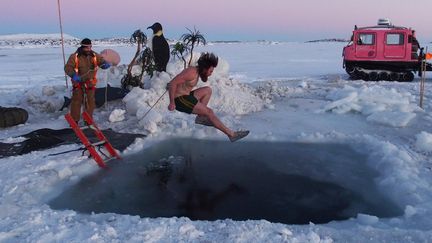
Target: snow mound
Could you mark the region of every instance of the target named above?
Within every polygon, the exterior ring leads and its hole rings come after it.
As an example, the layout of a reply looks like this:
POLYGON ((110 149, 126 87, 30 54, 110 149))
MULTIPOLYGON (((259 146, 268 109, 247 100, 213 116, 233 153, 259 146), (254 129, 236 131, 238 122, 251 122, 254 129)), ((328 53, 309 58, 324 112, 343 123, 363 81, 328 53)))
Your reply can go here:
POLYGON ((233 115, 242 115, 247 114, 251 112, 256 112, 261 110, 267 102, 261 99, 255 94, 255 90, 251 87, 238 81, 230 79, 224 79, 222 78, 215 81, 217 82, 210 85, 212 89, 212 96, 214 99, 210 100, 210 107, 213 107, 216 111, 220 112, 224 112, 233 115))
POLYGON ((371 215, 363 214, 359 214, 358 213, 357 218, 359 221, 361 223, 365 225, 371 225, 376 224, 379 220, 379 218, 375 216, 371 215))
POLYGON ((414 103, 415 97, 408 92, 404 92, 402 93, 393 88, 389 89, 381 86, 376 85, 374 86, 364 86, 357 88, 350 86, 346 86, 342 89, 336 89, 331 91, 327 96, 327 98, 334 101, 324 107, 323 111, 327 112, 331 112, 339 114, 343 114, 351 112, 360 113, 367 116, 367 121, 375 122, 394 127, 405 127, 416 116, 415 112, 421 111, 414 103))
POLYGON ((388 195, 403 208, 407 205, 409 201, 418 203, 421 199, 421 193, 429 187, 420 181, 420 170, 418 161, 414 161, 408 152, 404 149, 388 141, 380 141, 369 135, 365 135, 362 140, 367 145, 366 150, 370 156, 367 163, 373 168, 380 172, 381 175, 376 179, 376 183, 382 188, 382 192, 388 195), (397 183, 397 187, 393 186, 397 183))
POLYGON ((140 108, 137 112, 136 116, 139 120, 139 124, 150 133, 156 133, 158 130, 158 124, 162 123, 163 116, 161 113, 148 109, 144 108, 140 108))
POLYGON ((104 87, 108 84, 113 87, 121 87, 121 80, 123 77, 127 72, 127 65, 123 64, 121 65, 115 66, 105 70, 101 69, 98 69, 97 76, 98 81, 96 87, 99 88, 104 87))
POLYGON ((113 123, 113 122, 117 122, 122 121, 125 119, 125 113, 126 111, 122 109, 114 109, 111 113, 109 117, 109 121, 113 123))
POLYGON ((408 204, 405 208, 404 212, 404 216, 407 218, 409 218, 413 216, 417 213, 417 211, 413 206, 409 205, 408 204))
MULTIPOLYGON (((144 89, 139 88, 135 88, 122 100, 126 105, 127 112, 137 117, 139 125, 146 130, 151 133, 157 132, 161 125, 171 126, 171 130, 177 129, 176 125, 185 128, 185 121, 191 119, 188 115, 177 112, 169 112, 167 108, 169 103, 169 96, 166 90, 166 86, 176 74, 180 73, 183 69, 183 65, 182 61, 176 60, 167 66, 168 72, 158 73, 152 77, 146 76, 143 77, 144 89)), ((228 77, 229 65, 225 60, 219 58, 219 63, 212 75, 206 83, 199 81, 197 88, 207 86, 212 88, 212 97, 209 103, 209 107, 213 109, 223 121, 229 119, 223 116, 234 116, 243 115, 262 110, 268 101, 261 99, 256 93, 255 89, 249 85, 241 83, 237 80, 228 77)), ((199 54, 195 54, 194 57, 199 57, 199 54)))
POLYGON ((422 132, 416 135, 416 140, 415 145, 418 150, 427 152, 431 152, 432 150, 432 134, 428 133, 429 132, 422 131, 422 132))
POLYGON ((63 106, 64 102, 64 97, 67 93, 65 85, 57 85, 55 86, 51 86, 35 87, 25 92, 21 102, 22 103, 26 104, 26 106, 30 107, 40 112, 44 112, 53 113, 59 110, 63 106))
POLYGON ((384 112, 374 113, 367 117, 367 121, 371 121, 384 125, 389 125, 395 127, 403 127, 407 126, 410 121, 416 116, 416 114, 408 112, 388 111, 382 111, 384 112))
POLYGON ((259 97, 264 100, 268 103, 271 103, 272 100, 287 97, 298 94, 304 94, 305 90, 311 87, 305 80, 288 80, 287 82, 283 82, 275 80, 265 81, 259 82, 256 92, 259 97))

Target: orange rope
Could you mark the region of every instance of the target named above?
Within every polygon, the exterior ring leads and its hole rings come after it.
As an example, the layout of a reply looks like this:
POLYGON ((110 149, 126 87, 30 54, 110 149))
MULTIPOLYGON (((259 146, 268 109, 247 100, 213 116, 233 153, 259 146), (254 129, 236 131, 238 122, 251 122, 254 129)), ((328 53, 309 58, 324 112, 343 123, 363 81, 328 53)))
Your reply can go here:
MULTIPOLYGON (((58 4, 58 9, 59 21, 61 34, 61 38, 62 50, 64 66, 66 65, 65 57, 64 44, 63 30, 62 23, 61 15, 60 0, 57 0, 58 4)), ((65 72, 65 78, 66 88, 68 88, 67 76, 65 72)))

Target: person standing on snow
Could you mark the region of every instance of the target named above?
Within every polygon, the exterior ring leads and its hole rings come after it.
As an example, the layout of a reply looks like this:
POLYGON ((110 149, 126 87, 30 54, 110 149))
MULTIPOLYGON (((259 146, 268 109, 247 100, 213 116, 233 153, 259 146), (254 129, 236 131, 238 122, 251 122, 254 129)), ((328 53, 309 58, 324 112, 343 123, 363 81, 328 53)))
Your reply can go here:
POLYGON ((109 68, 111 64, 105 61, 102 56, 92 50, 92 44, 90 39, 86 38, 81 41, 81 45, 75 53, 71 54, 64 68, 65 73, 71 78, 73 89, 70 108, 70 113, 73 119, 78 123, 80 119, 81 109, 81 105, 84 99, 85 94, 86 98, 84 106, 85 109, 91 117, 95 108, 95 92, 97 80, 96 77, 98 67, 105 69, 109 68))
POLYGON ((160 23, 157 22, 150 26, 146 29, 152 29, 153 31, 153 36, 151 42, 151 49, 153 53, 155 63, 156 67, 156 71, 163 72, 161 71, 166 71, 166 67, 170 57, 170 52, 168 43, 163 35, 162 26, 160 23))
POLYGON ((203 87, 192 90, 197 84, 200 77, 203 82, 207 82, 208 78, 213 72, 218 63, 218 57, 211 53, 202 53, 198 61, 198 66, 194 67, 192 66, 185 69, 170 81, 168 85, 170 102, 168 108, 171 111, 176 110, 190 114, 192 113, 197 115, 194 123, 209 126, 213 126, 227 135, 231 142, 234 142, 248 135, 249 131, 237 131, 235 132, 231 130, 224 125, 207 105, 211 97, 212 91, 210 87, 203 87))

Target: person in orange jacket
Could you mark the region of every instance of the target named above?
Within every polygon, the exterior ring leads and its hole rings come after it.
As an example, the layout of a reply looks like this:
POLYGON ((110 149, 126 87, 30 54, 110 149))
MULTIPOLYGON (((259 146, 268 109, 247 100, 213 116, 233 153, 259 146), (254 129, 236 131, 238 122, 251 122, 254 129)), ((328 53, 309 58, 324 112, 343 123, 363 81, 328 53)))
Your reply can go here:
POLYGON ((81 45, 75 53, 71 54, 64 68, 65 73, 71 78, 73 89, 70 108, 70 113, 73 119, 78 123, 80 119, 81 110, 81 106, 84 102, 84 109, 88 112, 91 117, 95 108, 95 92, 97 81, 96 76, 98 67, 105 69, 109 68, 111 64, 105 61, 101 55, 92 50, 92 43, 90 39, 85 38, 81 41, 81 45))

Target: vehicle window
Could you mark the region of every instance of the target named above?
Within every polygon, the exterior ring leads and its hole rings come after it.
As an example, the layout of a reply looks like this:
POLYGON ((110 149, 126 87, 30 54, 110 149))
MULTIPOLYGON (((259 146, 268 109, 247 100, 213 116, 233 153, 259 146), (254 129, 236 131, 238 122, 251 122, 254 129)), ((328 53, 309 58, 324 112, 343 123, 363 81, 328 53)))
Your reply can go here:
POLYGON ((389 45, 403 45, 404 43, 404 35, 402 34, 390 33, 392 34, 387 34, 386 40, 386 44, 389 45))
POLYGON ((360 33, 359 35, 358 44, 361 45, 373 45, 375 41, 375 35, 371 33, 360 33))

